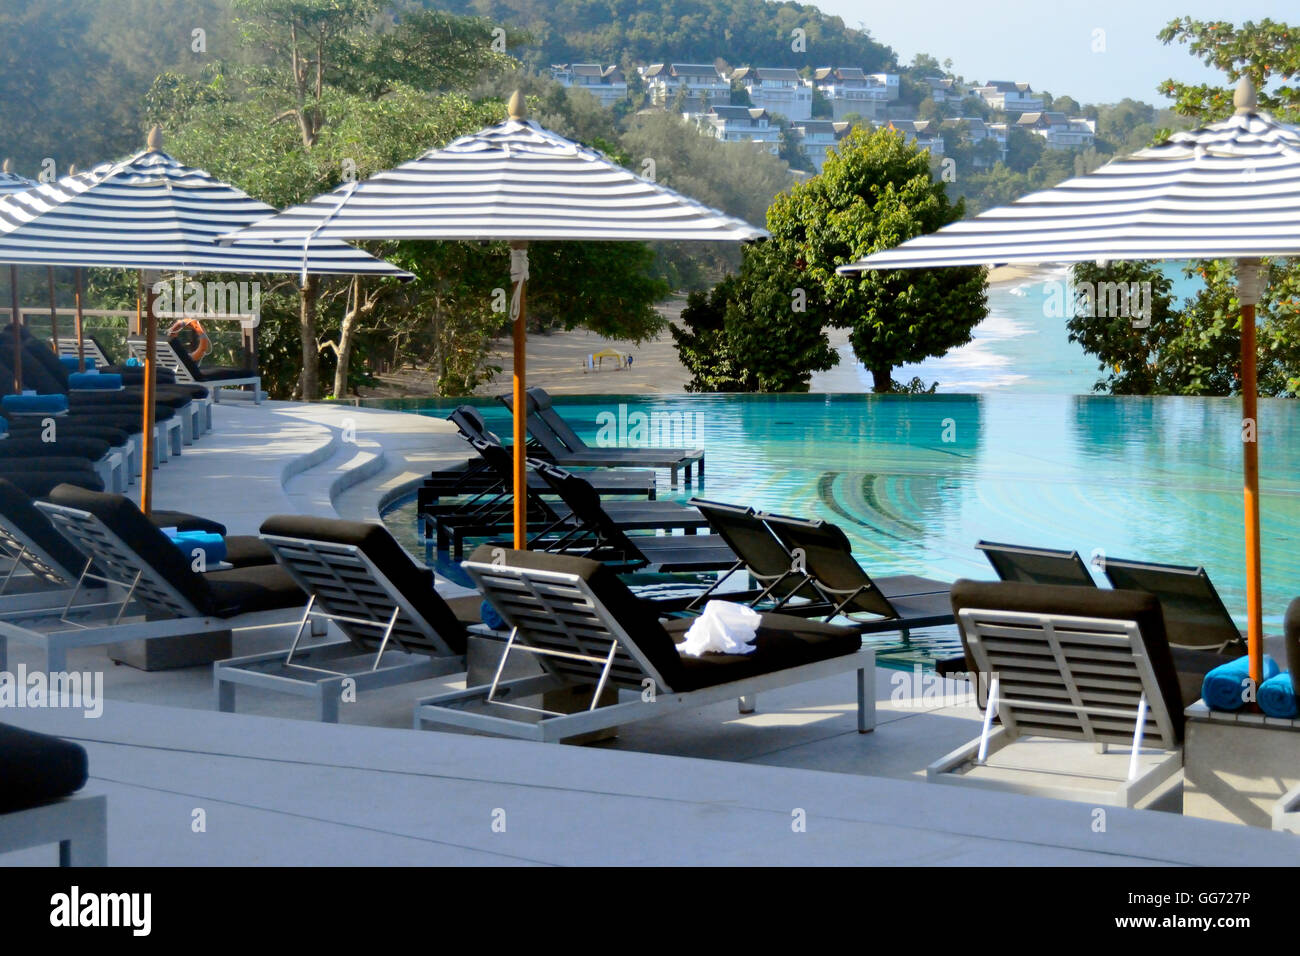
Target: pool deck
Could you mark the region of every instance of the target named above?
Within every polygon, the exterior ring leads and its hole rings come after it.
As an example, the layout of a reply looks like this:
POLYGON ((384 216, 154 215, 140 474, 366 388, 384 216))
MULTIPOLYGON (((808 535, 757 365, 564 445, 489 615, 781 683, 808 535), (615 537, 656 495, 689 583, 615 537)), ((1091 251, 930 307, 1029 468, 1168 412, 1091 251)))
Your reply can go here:
MULTIPOLYGON (((70 711, 7 709, 3 720, 80 740, 91 754, 91 791, 109 796, 109 860, 112 865, 267 864, 659 864, 1210 865, 1291 864, 1300 859, 1300 842, 1290 835, 1185 818, 1173 811, 1106 809, 1101 831, 1093 805, 926 784, 924 766, 978 734, 980 717, 972 704, 929 697, 935 691, 958 695, 956 684, 918 686, 900 671, 877 670, 878 728, 869 735, 855 732, 853 679, 846 675, 760 695, 755 714, 740 715, 731 701, 625 727, 616 740, 590 747, 556 746, 409 729, 415 699, 464 685, 460 676, 376 691, 343 708, 341 725, 316 724, 309 702, 282 695, 241 691, 238 714, 215 713, 209 668, 150 673, 108 665, 102 648, 72 652, 68 668, 104 672, 107 701, 98 720, 70 711), (195 810, 203 810, 204 832, 194 832, 195 810)), ((340 406, 232 402, 215 408, 216 429, 156 472, 155 505, 219 517, 235 533, 254 533, 269 513, 300 513, 377 520, 380 506, 417 484, 434 464, 464 459, 463 443, 442 419, 340 406)), ((236 654, 285 646, 282 630, 236 636, 236 654)), ((0 856, 0 865, 54 862, 53 847, 0 856)), ((37 656, 21 645, 12 648, 10 666, 39 667, 37 656)), ((1179 796, 1176 789, 1157 796, 1154 805, 1173 810, 1179 796)), ((1057 745, 1046 745, 1043 758, 1053 763, 1057 745)))

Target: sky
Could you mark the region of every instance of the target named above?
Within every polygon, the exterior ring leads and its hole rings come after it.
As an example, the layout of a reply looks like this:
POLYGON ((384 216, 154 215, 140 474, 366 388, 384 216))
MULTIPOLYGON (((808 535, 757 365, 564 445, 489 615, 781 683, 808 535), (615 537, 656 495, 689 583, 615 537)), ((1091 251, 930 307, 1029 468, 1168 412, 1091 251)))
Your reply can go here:
POLYGON ((1169 104, 1156 88, 1168 78, 1192 82, 1223 82, 1221 74, 1199 63, 1183 44, 1164 45, 1155 36, 1169 21, 1186 15, 1199 20, 1226 20, 1236 24, 1265 18, 1300 24, 1300 5, 1294 0, 1005 0, 920 0, 811 0, 824 13, 840 16, 848 27, 866 27, 874 39, 892 47, 904 63, 921 52, 953 61, 952 71, 968 80, 1028 81, 1035 90, 1071 96, 1082 103, 1110 103, 1129 97, 1162 106, 1169 104))

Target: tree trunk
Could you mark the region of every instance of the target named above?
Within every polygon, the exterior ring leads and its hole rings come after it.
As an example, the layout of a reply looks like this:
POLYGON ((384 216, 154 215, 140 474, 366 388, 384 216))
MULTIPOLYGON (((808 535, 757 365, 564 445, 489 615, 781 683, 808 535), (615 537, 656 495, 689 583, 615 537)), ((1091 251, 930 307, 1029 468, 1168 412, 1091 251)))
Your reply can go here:
POLYGON ((309 275, 305 284, 300 291, 300 332, 302 353, 301 396, 303 401, 313 401, 319 399, 319 362, 316 320, 316 307, 320 283, 319 276, 309 275))
POLYGON ((346 311, 341 323, 333 393, 336 400, 346 396, 351 353, 353 349, 355 335, 361 314, 361 299, 360 276, 354 276, 352 282, 352 293, 350 299, 350 308, 346 311))
POLYGON ((873 390, 877 393, 886 393, 891 391, 892 383, 892 367, 887 366, 882 368, 874 368, 871 370, 873 378, 873 390))

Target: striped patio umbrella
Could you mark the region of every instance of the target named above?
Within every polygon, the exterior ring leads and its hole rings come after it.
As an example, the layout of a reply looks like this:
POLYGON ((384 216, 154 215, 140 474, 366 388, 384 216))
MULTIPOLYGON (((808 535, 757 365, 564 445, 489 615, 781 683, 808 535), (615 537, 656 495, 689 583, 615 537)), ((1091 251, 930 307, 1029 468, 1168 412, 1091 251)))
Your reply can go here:
MULTIPOLYGON (((274 214, 275 209, 201 170, 186 166, 161 151, 161 131, 154 127, 146 150, 120 162, 104 163, 84 172, 0 197, 0 263, 137 269, 143 272, 308 273, 410 277, 409 273, 338 240, 314 242, 310 252, 290 249, 281 244, 259 241, 235 248, 217 244, 216 237, 274 214)), ((152 450, 157 324, 152 287, 144 298, 146 346, 141 506, 147 513, 151 507, 152 450)))
MULTIPOLYGON (((986 264, 1206 258, 1236 259, 1241 320, 1243 418, 1257 425, 1256 308, 1266 278, 1259 258, 1300 255, 1300 130, 1258 110, 1255 88, 1245 77, 1236 89, 1234 116, 1198 129, 1178 133, 1158 145, 1113 161, 1090 173, 941 229, 840 267, 840 272, 986 264)), ((1257 684, 1262 678, 1263 634, 1258 485, 1258 429, 1253 440, 1244 441, 1244 484, 1248 630, 1251 676, 1257 684)))
POLYGON ((237 245, 252 239, 293 242, 305 252, 324 239, 508 240, 511 247, 511 280, 515 288, 510 305, 514 343, 514 539, 517 549, 525 546, 526 519, 525 470, 525 286, 528 275, 527 244, 532 241, 751 240, 768 233, 632 173, 598 153, 524 119, 523 98, 517 91, 509 102, 509 119, 363 181, 346 185, 226 237, 237 245))

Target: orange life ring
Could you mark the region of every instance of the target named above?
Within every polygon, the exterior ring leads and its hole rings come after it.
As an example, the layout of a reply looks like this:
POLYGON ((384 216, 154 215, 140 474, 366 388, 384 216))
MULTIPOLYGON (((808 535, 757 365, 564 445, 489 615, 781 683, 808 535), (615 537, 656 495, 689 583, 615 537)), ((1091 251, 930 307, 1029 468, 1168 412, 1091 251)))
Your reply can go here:
POLYGON ((171 338, 187 327, 194 331, 198 337, 198 342, 194 350, 190 353, 190 357, 197 363, 211 351, 211 343, 202 325, 197 319, 187 318, 175 321, 166 334, 171 338))

